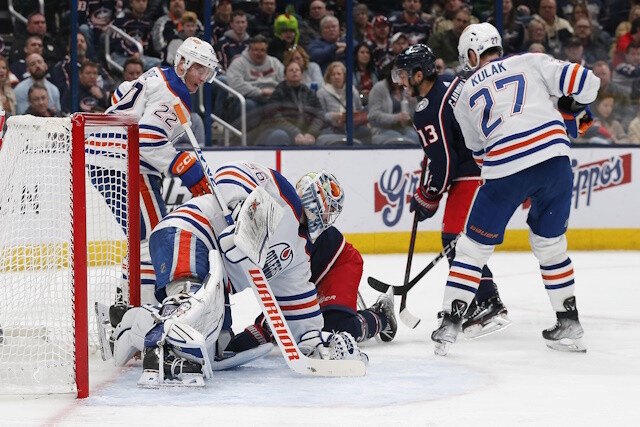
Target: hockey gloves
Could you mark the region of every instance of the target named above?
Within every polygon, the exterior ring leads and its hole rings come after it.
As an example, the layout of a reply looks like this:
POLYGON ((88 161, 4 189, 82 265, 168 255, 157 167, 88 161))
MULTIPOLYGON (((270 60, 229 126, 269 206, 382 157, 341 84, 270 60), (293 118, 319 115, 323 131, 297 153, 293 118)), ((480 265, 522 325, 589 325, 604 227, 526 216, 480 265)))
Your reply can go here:
POLYGON ((198 163, 196 157, 189 153, 185 152, 179 152, 170 165, 170 170, 173 175, 178 176, 186 187, 188 187, 193 196, 199 196, 210 193, 212 192, 208 185, 206 178, 202 169, 198 163))
POLYGON ((436 195, 428 193, 425 187, 420 186, 413 196, 410 205, 410 212, 416 212, 419 222, 432 217, 436 212, 438 208, 440 200, 442 197, 441 193, 436 195))
POLYGON ((593 123, 593 115, 588 105, 578 104, 571 96, 564 96, 558 99, 558 109, 563 117, 567 133, 570 137, 575 138, 582 136, 593 123))

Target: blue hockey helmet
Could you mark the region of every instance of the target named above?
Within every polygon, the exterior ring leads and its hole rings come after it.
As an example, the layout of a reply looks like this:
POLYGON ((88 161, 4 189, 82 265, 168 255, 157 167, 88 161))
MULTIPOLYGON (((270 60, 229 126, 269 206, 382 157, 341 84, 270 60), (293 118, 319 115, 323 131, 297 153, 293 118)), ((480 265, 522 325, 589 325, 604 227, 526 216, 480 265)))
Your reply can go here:
POLYGON ((399 54, 395 61, 395 68, 392 72, 392 79, 394 83, 399 84, 401 79, 401 74, 406 71, 408 78, 409 80, 416 71, 421 71, 424 77, 428 77, 436 74, 436 57, 431 48, 424 44, 416 44, 409 47, 399 54))

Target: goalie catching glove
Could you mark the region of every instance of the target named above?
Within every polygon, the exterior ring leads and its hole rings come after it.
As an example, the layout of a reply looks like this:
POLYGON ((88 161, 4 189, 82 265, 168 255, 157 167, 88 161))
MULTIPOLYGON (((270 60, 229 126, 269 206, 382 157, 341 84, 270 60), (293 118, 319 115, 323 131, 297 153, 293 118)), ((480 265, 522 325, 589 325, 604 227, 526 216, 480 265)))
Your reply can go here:
POLYGON ((200 196, 206 194, 211 193, 207 180, 202 169, 198 163, 196 157, 189 153, 185 152, 180 152, 170 164, 170 170, 173 175, 178 176, 186 187, 188 187, 193 196, 200 196))
POLYGON ((584 135, 584 134, 593 124, 593 115, 588 105, 579 104, 570 96, 564 96, 558 99, 558 108, 563 118, 568 135, 573 138, 584 135))
POLYGON ((424 186, 420 186, 413 195, 410 205, 410 212, 416 212, 419 222, 432 217, 437 211, 442 195, 440 194, 430 194, 424 186))

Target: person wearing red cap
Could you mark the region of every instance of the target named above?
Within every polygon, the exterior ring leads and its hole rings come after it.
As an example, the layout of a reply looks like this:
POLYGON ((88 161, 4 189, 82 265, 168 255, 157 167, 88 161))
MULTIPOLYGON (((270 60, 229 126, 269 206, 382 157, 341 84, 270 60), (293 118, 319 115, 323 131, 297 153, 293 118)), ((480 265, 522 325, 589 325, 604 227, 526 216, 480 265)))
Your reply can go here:
POLYGON ((383 68, 393 60, 393 56, 390 50, 389 33, 390 35, 390 26, 387 18, 383 15, 376 15, 372 21, 372 33, 368 40, 372 51, 372 58, 376 65, 377 70, 379 74, 383 68))

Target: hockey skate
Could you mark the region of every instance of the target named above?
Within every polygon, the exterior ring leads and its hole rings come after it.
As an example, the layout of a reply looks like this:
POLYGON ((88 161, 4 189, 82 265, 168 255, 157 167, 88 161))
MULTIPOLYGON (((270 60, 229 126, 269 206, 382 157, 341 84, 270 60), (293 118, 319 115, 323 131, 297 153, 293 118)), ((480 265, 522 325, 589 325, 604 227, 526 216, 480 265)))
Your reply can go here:
POLYGON ((563 304, 567 312, 556 312, 557 320, 556 324, 552 327, 542 331, 542 335, 545 340, 547 347, 558 351, 575 352, 586 352, 586 348, 582 342, 584 332, 578 318, 578 312, 576 308, 575 297, 570 297, 565 300, 563 304))
POLYGON ((451 344, 456 342, 457 336, 462 324, 464 314, 467 308, 467 303, 457 299, 452 302, 451 313, 443 311, 438 313, 438 317, 441 321, 439 328, 432 333, 431 338, 434 342, 434 351, 435 355, 444 356, 448 353, 449 348, 451 344))
POLYGON ((194 361, 190 361, 178 356, 172 351, 165 347, 145 347, 143 354, 143 373, 138 382, 138 386, 146 388, 157 388, 161 386, 171 386, 202 387, 205 385, 202 366, 194 361), (163 367, 163 375, 161 379, 159 370, 160 363, 163 367))
POLYGON ((508 311, 498 296, 495 296, 479 303, 475 300, 471 303, 467 312, 467 318, 462 325, 462 329, 466 339, 474 339, 480 337, 485 336, 503 329, 511 325, 511 320, 507 317, 508 311))
POLYGON ((387 326, 379 332, 380 338, 383 342, 389 342, 393 340, 397 331, 397 322, 394 311, 394 305, 393 298, 386 294, 381 294, 378 298, 375 304, 370 307, 370 311, 380 314, 383 314, 387 320, 387 326))

